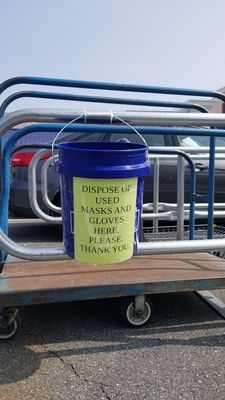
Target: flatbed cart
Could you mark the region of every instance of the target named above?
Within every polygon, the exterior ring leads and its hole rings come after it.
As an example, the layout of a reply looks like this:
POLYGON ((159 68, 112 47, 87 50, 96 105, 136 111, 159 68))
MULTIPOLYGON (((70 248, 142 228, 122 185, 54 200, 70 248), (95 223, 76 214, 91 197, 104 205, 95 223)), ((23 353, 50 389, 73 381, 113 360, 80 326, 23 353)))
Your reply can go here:
MULTIPOLYGON (((125 298, 121 308, 123 319, 132 326, 141 326, 148 321, 151 315, 151 305, 146 296, 155 293, 160 293, 225 288, 225 261, 207 252, 223 249, 225 245, 225 239, 194 240, 153 243, 139 243, 136 257, 121 263, 100 266, 83 263, 66 258, 64 247, 52 248, 39 248, 35 246, 31 248, 24 247, 11 240, 7 235, 7 217, 1 214, 0 245, 2 252, 6 257, 2 262, 4 266, 0 275, 0 339, 6 339, 11 337, 17 332, 18 322, 18 306, 25 305, 91 299, 117 297, 125 298)), ((134 115, 123 113, 122 117, 139 123, 135 127, 141 133, 174 131, 184 123, 188 126, 225 126, 225 116, 212 115, 156 114, 147 113, 134 115)), ((29 110, 25 112, 16 112, 0 120, 0 131, 1 135, 11 127, 20 123, 35 121, 52 123, 42 126, 43 130, 50 129, 53 122, 55 131, 62 127, 56 124, 63 119, 67 122, 74 117, 74 113, 29 110)), ((3 157, 1 163, 2 203, 6 211, 5 206, 9 190, 9 161, 14 142, 18 139, 18 135, 11 140, 9 147, 2 148, 3 157)), ((119 130, 127 133, 130 129, 126 126, 90 125, 83 125, 72 125, 67 129, 75 132, 84 129, 108 131, 119 130)), ((214 139, 218 136, 225 136, 225 131, 221 129, 208 130, 204 128, 189 130, 195 135, 199 134, 206 135, 214 139)), ((214 140, 211 140, 210 163, 211 180, 213 175, 215 148, 214 140)), ((111 118, 111 114, 92 113, 89 117, 96 120, 111 118)), ((20 134, 24 135, 30 129, 36 130, 38 126, 22 128, 20 134)), ((185 128, 180 128, 179 134, 185 134, 185 128)), ((209 199, 211 210, 213 205, 212 195, 209 199)), ((136 91, 131 86, 127 91, 136 91)), ((207 96, 211 96, 211 92, 206 92, 207 96)), ((103 88, 111 90, 109 86, 103 88)), ((40 124, 37 129, 42 129, 40 124)))
POLYGON ((121 303, 121 318, 128 324, 135 327, 144 325, 151 317, 152 307, 148 296, 154 293, 167 293, 189 291, 198 291, 221 288, 225 288, 225 260, 206 253, 199 253, 183 254, 165 254, 138 256, 122 263, 98 266, 82 263, 72 260, 44 261, 40 262, 15 260, 7 262, 0 276, 0 303, 4 310, 1 315, 4 324, 7 320, 7 328, 0 330, 0 338, 7 338, 13 336, 17 329, 18 317, 18 306, 46 303, 109 298, 118 297, 124 298, 121 303))

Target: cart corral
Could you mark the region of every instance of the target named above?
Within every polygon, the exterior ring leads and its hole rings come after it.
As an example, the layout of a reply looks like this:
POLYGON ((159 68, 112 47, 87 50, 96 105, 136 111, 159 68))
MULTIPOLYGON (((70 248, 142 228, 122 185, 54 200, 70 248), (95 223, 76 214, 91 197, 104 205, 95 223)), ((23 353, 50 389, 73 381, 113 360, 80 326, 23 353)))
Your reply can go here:
MULTIPOLYGON (((131 326, 142 326, 151 318, 152 308, 149 296, 153 293, 165 293, 183 291, 200 291, 225 287, 225 260, 213 254, 223 254, 225 246, 224 229, 215 227, 213 219, 225 216, 225 203, 214 204, 214 173, 215 159, 224 149, 217 151, 215 147, 215 137, 225 137, 225 118, 223 114, 210 114, 203 108, 195 104, 146 100, 142 99, 63 94, 63 93, 29 91, 12 94, 1 103, 0 135, 1 140, 10 128, 26 123, 25 127, 18 129, 15 134, 0 144, 1 165, 0 184, 0 233, 1 263, 2 271, 0 275, 0 339, 8 339, 17 332, 19 306, 23 305, 115 297, 121 297, 121 315, 123 320, 131 326), (47 243, 42 247, 35 246, 29 247, 16 243, 8 237, 8 205, 10 186, 10 158, 12 153, 16 151, 16 141, 30 132, 51 131, 57 133, 63 130, 76 133, 87 132, 94 133, 98 132, 123 133, 124 137, 132 129, 144 138, 144 134, 173 134, 199 136, 209 136, 210 147, 196 150, 209 159, 208 196, 201 196, 196 190, 196 167, 194 163, 194 155, 187 149, 149 148, 149 157, 154 163, 154 199, 152 204, 144 205, 141 221, 137 254, 129 260, 120 263, 98 265, 82 263, 68 258, 64 246, 48 247, 47 243), (30 97, 60 99, 76 101, 162 107, 191 108, 198 112, 189 113, 163 112, 87 111, 36 109, 21 110, 5 114, 6 109, 10 103, 20 97, 30 97), (177 157, 177 204, 160 204, 158 199, 159 183, 159 166, 161 157, 177 157), (189 187, 190 199, 188 204, 184 204, 184 172, 186 163, 190 171, 189 187), (207 222, 201 227, 196 223, 199 217, 207 222), (145 221, 152 221, 152 228, 146 228, 145 221), (175 221, 176 225, 166 227, 168 221, 175 221), (163 228, 159 221, 165 221, 163 228)), ((0 93, 17 84, 24 84, 139 93, 186 95, 205 97, 214 97, 224 101, 225 97, 221 93, 209 91, 130 85, 45 78, 22 77, 11 79, 2 83, 0 93)), ((61 217, 50 216, 42 211, 37 203, 36 188, 36 167, 43 153, 49 151, 49 146, 46 146, 33 157, 29 170, 29 194, 32 208, 38 217, 47 223, 61 224, 61 217)), ((43 198, 48 207, 57 213, 61 211, 50 202, 47 193, 47 171, 52 160, 50 157, 44 164, 42 172, 42 188, 43 198)), ((53 158, 57 159, 57 151, 53 149, 53 158)))

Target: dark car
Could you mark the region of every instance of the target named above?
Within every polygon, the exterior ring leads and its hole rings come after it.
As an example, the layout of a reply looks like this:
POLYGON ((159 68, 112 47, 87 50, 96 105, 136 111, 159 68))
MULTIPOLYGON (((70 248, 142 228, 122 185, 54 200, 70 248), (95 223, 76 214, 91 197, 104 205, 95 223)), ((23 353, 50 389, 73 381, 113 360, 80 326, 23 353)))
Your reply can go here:
MULTIPOLYGON (((12 156, 11 163, 11 184, 9 208, 15 215, 23 217, 33 217, 34 215, 30 205, 28 193, 28 166, 33 156, 38 149, 28 148, 17 152, 12 156)), ((177 161, 173 159, 160 161, 160 181, 159 202, 176 203, 177 199, 177 161)), ((151 147, 162 147, 181 146, 190 147, 209 146, 208 138, 202 137, 159 135, 145 134, 144 137, 147 143, 151 147)), ((72 141, 115 141, 127 139, 131 142, 141 143, 142 139, 133 132, 129 134, 105 133, 78 134, 75 138, 73 134, 64 134, 56 143, 72 141)), ((199 159, 194 160, 196 168, 197 193, 203 195, 208 193, 208 160, 202 160, 199 155, 199 159)), ((216 160, 215 179, 215 202, 225 202, 225 188, 224 184, 225 170, 225 159, 223 160, 216 160)), ((48 173, 48 194, 50 201, 56 205, 60 205, 60 197, 59 176, 55 171, 54 166, 50 166, 48 173)), ((45 205, 42 199, 40 178, 42 165, 47 157, 51 156, 51 151, 40 160, 37 169, 37 197, 40 207, 47 213, 53 213, 45 205)), ((144 203, 148 203, 153 201, 153 172, 154 166, 152 163, 152 170, 145 180, 144 203)), ((26 139, 29 143, 41 142, 40 149, 43 143, 51 143, 55 134, 46 133, 43 141, 43 135, 37 134, 33 137, 26 139)), ((189 178, 189 170, 187 166, 185 173, 185 202, 189 202, 189 188, 188 184, 189 178)), ((225 139, 218 139, 216 146, 225 146, 225 139)), ((20 141, 20 145, 26 141, 20 141)))

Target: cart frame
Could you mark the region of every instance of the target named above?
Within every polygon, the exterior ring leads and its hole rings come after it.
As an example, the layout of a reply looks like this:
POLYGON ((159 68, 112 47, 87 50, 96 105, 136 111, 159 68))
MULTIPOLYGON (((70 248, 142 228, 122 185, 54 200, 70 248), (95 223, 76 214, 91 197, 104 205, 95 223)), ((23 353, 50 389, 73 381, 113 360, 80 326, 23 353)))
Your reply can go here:
MULTIPOLYGON (((110 98, 91 96, 71 95, 55 93, 45 94, 41 92, 20 92, 7 98, 1 105, 0 134, 1 173, 0 180, 0 231, 1 263, 5 264, 0 277, 0 302, 2 309, 0 313, 0 326, 9 329, 0 338, 6 339, 14 335, 17 329, 18 306, 23 305, 51 302, 81 300, 99 298, 136 296, 125 307, 126 320, 133 326, 143 325, 151 316, 151 306, 145 297, 147 294, 195 290, 205 290, 225 287, 225 261, 207 253, 213 250, 219 250, 225 247, 225 239, 212 239, 214 196, 215 137, 225 137, 225 116, 216 114, 207 114, 207 110, 198 106, 187 107, 180 103, 152 102, 147 100, 110 98), (6 109, 11 102, 20 97, 32 97, 106 103, 185 108, 193 108, 203 114, 120 112, 86 112, 79 124, 72 124, 65 129, 70 132, 130 132, 130 127, 119 124, 118 120, 124 119, 143 135, 146 133, 192 135, 210 136, 209 177, 209 192, 207 197, 209 226, 208 231, 208 240, 198 240, 151 243, 139 243, 136 257, 113 266, 91 266, 72 260, 68 260, 63 247, 42 249, 32 248, 25 248, 11 240, 7 235, 8 229, 8 203, 10 180, 10 156, 19 138, 33 131, 60 131, 66 123, 81 113, 68 110, 29 110, 13 112, 8 115, 3 115, 6 109), (11 127, 25 122, 33 124, 19 130, 3 144, 1 138, 11 127), (15 259, 15 257, 30 260, 25 262, 15 259), (12 255, 5 262, 7 253, 12 255), (202 128, 189 128, 195 125, 202 128), (115 115, 116 123, 112 123, 115 115), (203 128, 208 125, 211 129, 203 128)), ((224 101, 225 96, 217 92, 187 89, 181 89, 93 82, 76 81, 33 77, 19 77, 3 82, 0 88, 0 94, 9 87, 21 83, 29 84, 133 92, 214 97, 224 101)), ((191 239, 193 239, 195 194, 193 189, 190 200, 191 218, 190 223, 191 239)), ((175 151, 179 156, 189 157, 180 152, 175 151)))

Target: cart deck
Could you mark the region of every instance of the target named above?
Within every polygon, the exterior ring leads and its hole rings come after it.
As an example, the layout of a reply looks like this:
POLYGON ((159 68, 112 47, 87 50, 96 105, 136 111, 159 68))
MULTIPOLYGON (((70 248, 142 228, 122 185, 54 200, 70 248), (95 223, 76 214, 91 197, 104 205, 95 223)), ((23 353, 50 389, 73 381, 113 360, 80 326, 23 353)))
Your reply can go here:
POLYGON ((95 265, 80 263, 74 260, 33 262, 27 261, 16 261, 6 263, 0 278, 0 301, 2 306, 14 306, 53 302, 69 301, 126 296, 145 294, 212 289, 225 287, 225 260, 208 253, 191 253, 187 254, 152 255, 135 257, 125 262, 108 265, 95 265))

